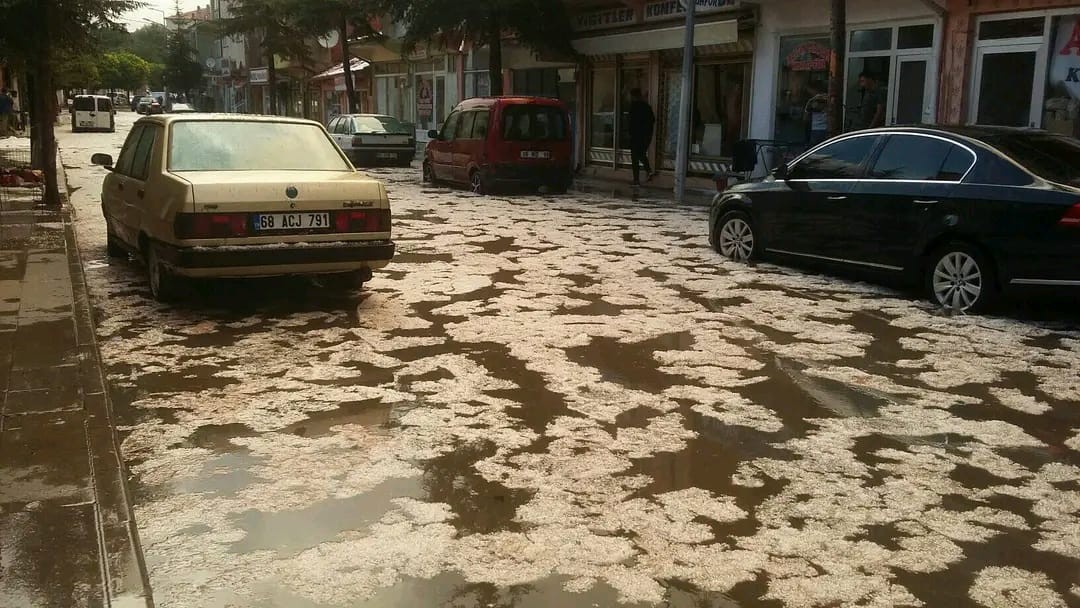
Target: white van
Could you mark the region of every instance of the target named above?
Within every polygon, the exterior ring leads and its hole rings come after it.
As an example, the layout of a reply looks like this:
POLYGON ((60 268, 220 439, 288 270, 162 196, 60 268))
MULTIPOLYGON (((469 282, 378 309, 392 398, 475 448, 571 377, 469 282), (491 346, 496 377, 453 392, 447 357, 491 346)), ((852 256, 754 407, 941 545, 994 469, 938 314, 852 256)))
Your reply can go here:
POLYGON ((115 132, 115 112, 112 100, 106 96, 86 95, 79 95, 74 98, 72 109, 72 132, 96 131, 115 132))

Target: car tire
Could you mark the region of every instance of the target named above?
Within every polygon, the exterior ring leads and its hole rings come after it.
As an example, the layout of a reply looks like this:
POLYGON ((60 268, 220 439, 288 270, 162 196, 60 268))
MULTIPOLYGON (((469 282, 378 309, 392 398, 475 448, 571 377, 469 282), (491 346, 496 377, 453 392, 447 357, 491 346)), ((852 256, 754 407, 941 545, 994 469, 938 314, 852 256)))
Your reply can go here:
POLYGON ((159 302, 170 302, 176 299, 179 293, 179 279, 161 262, 156 246, 148 244, 145 251, 145 259, 150 289, 152 297, 159 302))
POLYGON ((716 251, 725 257, 734 261, 746 262, 758 259, 760 251, 760 242, 757 237, 751 217, 743 211, 730 211, 722 216, 715 226, 714 240, 716 251))
POLYGON ((435 176, 430 162, 425 160, 422 165, 422 179, 424 183, 434 186, 438 185, 438 181, 435 176))
POLYGON ((414 159, 414 156, 403 156, 399 158, 399 166, 406 168, 410 168, 414 159))
POLYGON ((489 193, 489 188, 486 180, 480 170, 475 169, 470 173, 469 182, 470 190, 474 193, 480 195, 485 195, 489 193))
POLYGON ((116 236, 115 237, 111 231, 107 231, 107 239, 106 248, 107 256, 111 258, 126 258, 128 254, 127 250, 122 245, 116 236))
POLYGON ((977 246, 961 241, 954 241, 936 249, 929 257, 924 278, 924 284, 928 297, 932 303, 955 312, 966 313, 977 313, 987 310, 997 298, 998 292, 995 269, 992 262, 977 246))

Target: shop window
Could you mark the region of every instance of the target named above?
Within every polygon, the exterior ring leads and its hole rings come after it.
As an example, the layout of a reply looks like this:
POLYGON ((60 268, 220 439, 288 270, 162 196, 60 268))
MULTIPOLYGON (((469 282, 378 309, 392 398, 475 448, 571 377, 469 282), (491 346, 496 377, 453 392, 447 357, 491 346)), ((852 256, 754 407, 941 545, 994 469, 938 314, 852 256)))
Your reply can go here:
POLYGON ((644 100, 649 100, 648 71, 645 66, 635 67, 626 67, 621 70, 620 79, 621 86, 620 91, 621 97, 620 108, 621 118, 619 128, 619 149, 630 150, 630 128, 629 111, 631 103, 631 91, 638 88, 642 93, 644 100))
POLYGON ((845 131, 862 129, 874 126, 884 126, 883 124, 875 125, 870 124, 878 103, 885 107, 885 120, 888 116, 889 85, 891 78, 892 56, 883 57, 853 57, 849 61, 846 92, 845 131), (859 79, 864 73, 868 77, 859 79))
POLYGON ((861 30, 855 31, 851 33, 850 52, 885 51, 892 49, 892 28, 879 28, 881 29, 861 30))
POLYGON ((482 97, 487 97, 491 95, 490 79, 490 75, 488 71, 479 71, 467 72, 465 75, 465 90, 463 95, 463 99, 482 97))
POLYGON ((1043 109, 1043 128, 1053 132, 1074 137, 1080 136, 1080 84, 1076 75, 1080 69, 1080 15, 1070 15, 1056 18, 1052 26, 1053 38, 1050 56, 1049 76, 1043 109))
POLYGON ((614 149, 615 102, 616 98, 615 83, 615 69, 608 68, 593 69, 592 78, 592 94, 591 147, 614 149))
POLYGON ((746 115, 745 100, 750 66, 744 62, 723 64, 698 66, 696 70, 691 129, 691 154, 697 156, 714 157, 732 157, 736 143, 743 135, 746 115))
POLYGON ((932 24, 900 27, 898 31, 898 36, 897 47, 900 49, 914 49, 929 48, 933 47, 934 25, 932 24))
POLYGON ((826 37, 786 37, 781 39, 779 86, 776 111, 775 139, 791 143, 804 144, 810 142, 812 128, 821 126, 821 115, 827 102, 828 84, 828 69, 831 52, 830 40, 826 37))
POLYGON ((559 70, 555 68, 536 68, 536 69, 513 70, 513 93, 517 95, 558 98, 559 94, 559 70))
POLYGON ((1031 38, 1043 36, 1045 24, 1045 17, 1039 17, 984 21, 979 26, 979 41, 1019 38, 1031 38))

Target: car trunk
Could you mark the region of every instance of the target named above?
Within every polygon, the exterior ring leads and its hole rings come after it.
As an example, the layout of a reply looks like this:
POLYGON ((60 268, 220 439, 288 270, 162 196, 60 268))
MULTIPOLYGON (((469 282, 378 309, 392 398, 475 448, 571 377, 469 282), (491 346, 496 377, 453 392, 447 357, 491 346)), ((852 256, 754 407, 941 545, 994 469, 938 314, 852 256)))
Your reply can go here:
POLYGON ((176 173, 178 177, 191 184, 193 202, 190 210, 177 219, 177 237, 186 240, 215 239, 241 239, 254 242, 287 242, 336 240, 346 234, 385 239, 389 232, 389 210, 382 184, 354 173, 318 171, 207 171, 176 173))
POLYGON ((407 134, 377 133, 356 133, 353 137, 354 147, 367 146, 407 146, 410 142, 411 135, 407 134))

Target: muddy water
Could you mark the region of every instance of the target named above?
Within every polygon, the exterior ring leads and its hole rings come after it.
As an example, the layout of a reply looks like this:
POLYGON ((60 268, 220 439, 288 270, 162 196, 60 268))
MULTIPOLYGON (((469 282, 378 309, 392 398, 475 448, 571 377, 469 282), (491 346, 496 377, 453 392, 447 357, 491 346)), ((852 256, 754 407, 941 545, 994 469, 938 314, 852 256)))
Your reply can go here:
POLYGON ((1080 380, 1080 339, 1075 316, 1044 321, 1022 313, 996 318, 950 317, 886 288, 764 264, 750 267, 722 262, 707 248, 703 211, 614 201, 598 195, 485 197, 421 186, 411 171, 379 170, 393 194, 400 258, 359 294, 331 293, 301 281, 208 282, 179 307, 151 303, 138 264, 104 260, 104 233, 94 208, 100 170, 75 169, 80 236, 113 398, 125 423, 123 448, 136 488, 136 517, 158 606, 672 606, 1001 605, 1062 606, 1080 601, 1080 380))

